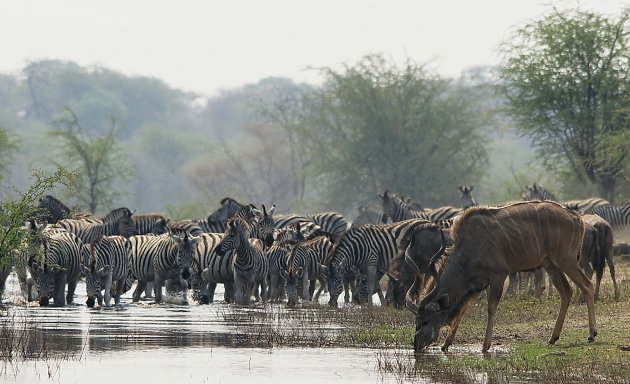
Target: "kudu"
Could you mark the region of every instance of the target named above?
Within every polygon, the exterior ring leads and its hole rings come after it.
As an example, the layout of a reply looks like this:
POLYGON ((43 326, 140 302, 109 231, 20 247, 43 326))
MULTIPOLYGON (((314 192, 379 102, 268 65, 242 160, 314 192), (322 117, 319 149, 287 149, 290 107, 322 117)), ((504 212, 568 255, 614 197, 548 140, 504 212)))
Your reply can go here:
POLYGON ((578 258, 584 233, 584 226, 578 214, 564 209, 555 202, 535 202, 517 203, 499 208, 470 208, 453 226, 454 245, 451 253, 445 261, 440 276, 434 266, 444 251, 444 247, 434 255, 430 263, 430 271, 434 279, 433 290, 417 304, 408 301, 408 307, 416 316, 416 331, 414 339, 414 350, 420 351, 436 340, 442 327, 449 326, 449 332, 441 350, 446 351, 452 343, 459 324, 467 308, 480 292, 488 288, 488 320, 482 351, 487 352, 490 348, 493 328, 496 318, 497 307, 503 292, 504 281, 510 273, 544 267, 561 295, 560 311, 549 343, 554 344, 559 337, 572 295, 572 289, 565 275, 577 285, 586 299, 589 323, 589 341, 593 341, 596 335, 593 290, 592 284, 578 265, 578 258))

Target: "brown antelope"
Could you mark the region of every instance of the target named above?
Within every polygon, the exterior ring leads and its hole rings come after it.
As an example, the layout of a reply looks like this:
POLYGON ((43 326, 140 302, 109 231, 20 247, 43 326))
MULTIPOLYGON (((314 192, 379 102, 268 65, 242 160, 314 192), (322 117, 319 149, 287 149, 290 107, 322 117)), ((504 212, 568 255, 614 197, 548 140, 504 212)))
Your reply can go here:
POLYGON ((561 296, 560 310, 550 341, 552 345, 559 337, 572 295, 572 289, 565 275, 577 285, 586 299, 589 323, 589 341, 593 341, 596 335, 593 290, 592 284, 578 265, 578 258, 584 233, 584 225, 579 215, 565 209, 557 203, 536 201, 518 203, 498 208, 473 207, 465 212, 452 229, 454 244, 451 254, 446 260, 439 276, 435 268, 436 262, 444 251, 444 246, 431 260, 430 271, 434 279, 433 290, 418 304, 408 302, 408 307, 416 316, 416 331, 414 339, 414 349, 418 352, 436 340, 442 327, 450 326, 442 351, 446 351, 452 343, 459 324, 467 308, 480 292, 488 288, 488 321, 482 351, 487 352, 490 347, 493 328, 496 318, 497 307, 503 292, 504 281, 510 273, 544 267, 561 296))

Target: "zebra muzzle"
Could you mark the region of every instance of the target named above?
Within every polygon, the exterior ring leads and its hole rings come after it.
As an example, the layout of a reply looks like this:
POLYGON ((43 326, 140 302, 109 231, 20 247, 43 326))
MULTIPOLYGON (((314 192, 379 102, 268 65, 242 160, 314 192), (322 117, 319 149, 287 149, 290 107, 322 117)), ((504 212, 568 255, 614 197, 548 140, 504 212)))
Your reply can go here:
POLYGON ((93 308, 95 304, 95 300, 94 297, 88 297, 87 302, 86 300, 86 304, 89 308, 93 308))

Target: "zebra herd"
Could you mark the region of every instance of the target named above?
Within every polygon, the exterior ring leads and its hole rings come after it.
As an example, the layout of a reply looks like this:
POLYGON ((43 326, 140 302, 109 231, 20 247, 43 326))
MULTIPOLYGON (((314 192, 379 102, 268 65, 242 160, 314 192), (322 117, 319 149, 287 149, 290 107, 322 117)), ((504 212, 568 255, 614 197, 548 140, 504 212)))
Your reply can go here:
MULTIPOLYGON (((132 300, 137 303, 148 286, 152 288, 156 303, 164 301, 163 288, 169 293, 179 293, 187 303, 187 291, 192 288, 192 299, 200 303, 212 303, 217 284, 223 284, 225 302, 248 305, 253 297, 264 302, 286 301, 289 306, 317 299, 325 288, 330 292, 329 304, 334 307, 343 291, 345 301, 372 304, 372 295, 377 293, 382 305, 389 304, 402 308, 421 294, 429 275, 430 260, 442 244, 440 239, 444 236, 448 244, 452 243, 450 229, 463 213, 477 204, 472 196, 473 186, 459 186, 461 208, 449 206, 429 210, 410 197, 387 191, 378 195, 381 204, 359 207, 359 214, 350 227, 342 215, 335 212, 305 215, 275 214, 275 205, 268 209, 263 205, 243 204, 232 198, 223 199, 219 208, 205 219, 172 221, 158 214, 135 215, 129 208, 118 208, 101 217, 71 210, 51 195, 40 198, 38 219, 48 224, 39 225, 32 219, 26 227, 33 235, 27 250, 15 258, 14 266, 26 296, 35 286, 40 305, 60 305, 71 304, 78 279, 86 279, 87 306, 111 306, 111 297, 119 305, 121 295, 133 287, 132 300), (386 292, 382 291, 380 281, 385 274, 389 277, 386 292)), ((613 206, 601 198, 562 203, 563 207, 589 215, 583 222, 594 231, 589 244, 585 235, 581 268, 591 274, 596 273, 598 292, 604 263, 608 263, 618 296, 611 253, 608 257, 609 239, 603 240, 606 227, 616 228, 630 224, 630 206, 613 206), (591 217, 595 215, 606 219, 599 222, 591 217)), ((524 200, 555 200, 554 196, 535 183, 521 194, 524 200)))

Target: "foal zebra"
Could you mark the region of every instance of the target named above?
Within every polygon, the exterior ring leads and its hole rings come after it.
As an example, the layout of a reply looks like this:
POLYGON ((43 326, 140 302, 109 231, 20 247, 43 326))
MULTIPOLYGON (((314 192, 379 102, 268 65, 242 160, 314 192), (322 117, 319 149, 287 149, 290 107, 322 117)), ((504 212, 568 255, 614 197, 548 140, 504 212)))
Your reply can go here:
POLYGON ((41 240, 42 254, 41 258, 37 257, 38 261, 31 261, 30 266, 38 286, 40 306, 48 306, 50 298, 53 298, 53 302, 55 306, 63 306, 65 303, 72 304, 75 289, 79 278, 81 259, 81 249, 83 244, 80 238, 73 233, 65 232, 53 234, 49 236, 43 236, 41 240), (68 285, 68 291, 64 302, 64 292, 66 284, 68 285))
POLYGON ((183 298, 186 302, 187 281, 182 277, 182 271, 191 267, 194 253, 199 238, 191 238, 187 235, 183 238, 170 234, 156 235, 139 235, 130 237, 128 245, 130 249, 131 271, 138 280, 137 287, 133 294, 133 302, 139 301, 140 295, 144 290, 147 282, 154 283, 155 302, 160 304, 163 300, 162 289, 167 280, 178 284, 183 293, 183 298))
POLYGON ((99 306, 103 306, 103 295, 100 291, 104 290, 104 300, 105 306, 109 307, 111 303, 111 297, 112 285, 115 281, 116 290, 114 294, 114 301, 115 305, 120 305, 120 297, 125 286, 125 282, 130 270, 130 262, 128 241, 125 237, 119 236, 99 236, 86 247, 89 253, 89 261, 85 264, 81 264, 81 269, 85 278, 86 290, 88 298, 86 302, 87 306, 91 308, 94 307, 96 297, 99 306))
POLYGON ((245 220, 238 218, 228 219, 226 232, 220 243, 216 246, 215 251, 219 256, 224 257, 229 250, 235 250, 236 253, 233 265, 235 294, 235 303, 243 305, 247 305, 253 292, 260 284, 261 290, 261 294, 263 302, 267 303, 267 283, 268 263, 261 242, 249 242, 250 226, 245 220))

